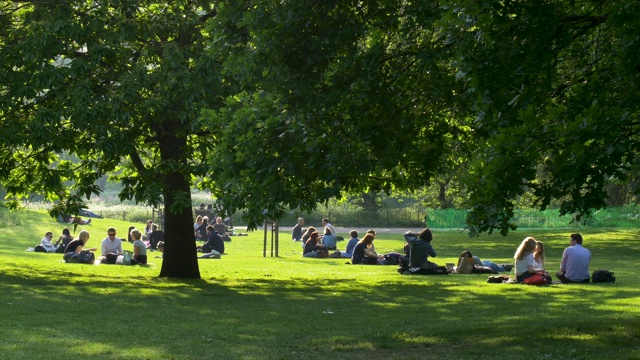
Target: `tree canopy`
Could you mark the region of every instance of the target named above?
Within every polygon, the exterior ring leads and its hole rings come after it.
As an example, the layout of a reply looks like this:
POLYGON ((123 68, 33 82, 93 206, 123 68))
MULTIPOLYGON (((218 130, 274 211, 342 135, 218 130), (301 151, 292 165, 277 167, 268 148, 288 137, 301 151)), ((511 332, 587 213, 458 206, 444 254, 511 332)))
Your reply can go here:
POLYGON ((0 110, 3 132, 0 136, 0 180, 11 198, 39 191, 60 202, 53 212, 81 207, 83 200, 100 192, 94 181, 106 173, 123 182, 122 198, 166 205, 167 252, 161 276, 198 277, 191 224, 190 184, 211 189, 227 211, 243 210, 251 228, 261 223, 265 215, 276 218, 288 208, 310 209, 345 192, 369 193, 382 191, 413 190, 432 183, 458 182, 469 191, 470 233, 513 229, 513 209, 524 193, 532 193, 532 204, 542 209, 559 200, 562 213, 575 214, 576 219, 605 204, 605 185, 612 181, 626 182, 637 178, 639 55, 639 3, 629 0, 519 2, 502 0, 388 1, 373 2, 332 0, 317 2, 258 0, 248 2, 195 0, 170 4, 152 1, 1 1, 0 11, 0 110), (59 159, 64 152, 81 158, 79 165, 59 159))
POLYGON ((456 175, 470 192, 468 224, 472 233, 498 230, 503 233, 516 227, 512 221, 514 206, 525 193, 531 192, 532 205, 542 209, 559 200, 562 214, 574 214, 577 220, 594 208, 605 207, 605 185, 611 180, 624 181, 637 177, 638 64, 638 21, 634 17, 639 5, 633 1, 544 1, 532 3, 509 1, 393 1, 387 2, 332 1, 310 4, 264 0, 233 15, 237 26, 248 29, 250 37, 226 44, 233 47, 231 73, 246 75, 253 88, 229 99, 227 108, 207 115, 221 126, 229 123, 226 134, 213 154, 216 160, 212 168, 221 182, 219 196, 233 208, 249 208, 247 219, 260 219, 261 210, 278 213, 284 206, 308 208, 345 190, 368 190, 413 189, 455 169, 464 160, 472 161, 456 175))
POLYGON ((217 197, 232 209, 247 209, 245 218, 254 224, 258 223, 265 212, 274 216, 288 208, 310 209, 332 197, 341 197, 344 191, 363 192, 399 189, 414 189, 430 182, 433 176, 444 169, 456 143, 467 135, 458 107, 459 82, 451 71, 451 53, 436 22, 441 12, 437 3, 330 1, 309 3, 299 2, 258 1, 256 6, 243 9, 226 9, 220 16, 236 20, 236 26, 246 28, 250 37, 224 42, 231 56, 226 71, 251 83, 242 92, 229 99, 227 108, 206 114, 225 133, 212 155, 212 172, 219 183, 217 197))

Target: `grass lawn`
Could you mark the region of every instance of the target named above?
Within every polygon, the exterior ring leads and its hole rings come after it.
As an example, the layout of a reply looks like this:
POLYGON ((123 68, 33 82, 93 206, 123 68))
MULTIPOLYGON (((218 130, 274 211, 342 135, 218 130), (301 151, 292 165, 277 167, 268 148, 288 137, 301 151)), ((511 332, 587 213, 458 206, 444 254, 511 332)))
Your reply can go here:
MULTIPOLYGON (((135 266, 64 264, 61 255, 26 252, 25 248, 36 245, 47 230, 52 230, 56 239, 63 227, 43 212, 25 211, 11 213, 0 207, 0 352, 2 359, 92 359, 113 358, 142 359, 468 359, 640 359, 640 282, 632 266, 640 256, 640 231, 581 231, 593 255, 591 270, 605 268, 615 272, 617 283, 538 286, 486 283, 487 275, 400 276, 394 266, 357 266, 345 264, 346 259, 303 259, 300 244, 291 242, 287 233, 281 235, 280 258, 262 257, 262 232, 257 231, 226 244, 226 254, 221 260, 200 259, 201 280, 158 279, 162 259, 150 252, 150 266, 135 266)), ((525 236, 531 235, 545 243, 548 268, 556 272, 563 249, 567 246, 569 231, 516 232, 506 237, 495 235, 471 239, 462 232, 435 232, 433 245, 438 253, 437 263, 455 262, 459 253, 467 248, 475 255, 498 262, 511 262, 515 249, 525 236)), ((106 219, 93 219, 91 225, 78 227, 92 232, 88 247, 99 247, 108 227, 115 226, 122 237, 131 223, 106 219)), ((404 242, 401 234, 379 234, 375 244, 379 252, 400 251, 404 242)))

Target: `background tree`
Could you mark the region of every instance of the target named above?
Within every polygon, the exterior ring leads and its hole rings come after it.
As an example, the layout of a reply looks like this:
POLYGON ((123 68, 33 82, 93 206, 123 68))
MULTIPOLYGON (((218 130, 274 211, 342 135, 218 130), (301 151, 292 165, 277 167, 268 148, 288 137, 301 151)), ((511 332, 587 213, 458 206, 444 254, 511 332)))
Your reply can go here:
POLYGON ((16 199, 35 192, 46 194, 48 200, 59 201, 52 213, 77 212, 84 200, 101 192, 95 181, 117 169, 116 180, 122 181, 121 199, 133 199, 155 205, 164 203, 166 250, 160 276, 199 278, 192 224, 190 189, 193 177, 207 175, 206 156, 213 148, 215 133, 198 117, 202 108, 215 108, 221 103, 228 85, 221 75, 221 64, 209 45, 212 36, 205 26, 216 10, 213 1, 194 1, 173 3, 150 1, 2 1, 0 7, 0 117, 3 131, 0 135, 0 181, 6 188, 9 197, 16 199), (58 157, 63 151, 81 160, 76 164, 58 157))
POLYGON ((501 1, 457 1, 455 8, 441 23, 455 45, 459 77, 466 82, 474 106, 466 106, 474 118, 474 128, 481 151, 476 159, 468 182, 473 208, 468 221, 473 232, 514 229, 511 219, 518 199, 528 191, 532 191, 534 204, 543 210, 555 201, 559 202, 561 214, 573 214, 578 221, 592 210, 606 206, 606 185, 611 182, 625 182, 637 176, 639 95, 640 73, 637 58, 640 53, 640 43, 637 39, 640 22, 634 15, 640 8, 637 1, 603 1, 582 2, 564 1, 521 2, 501 1))

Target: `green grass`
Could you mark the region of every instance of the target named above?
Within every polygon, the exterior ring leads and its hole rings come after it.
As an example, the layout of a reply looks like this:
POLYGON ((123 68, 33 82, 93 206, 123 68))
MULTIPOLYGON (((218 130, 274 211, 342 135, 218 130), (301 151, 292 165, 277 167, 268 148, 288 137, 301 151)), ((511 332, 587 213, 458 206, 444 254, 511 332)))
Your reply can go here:
MULTIPOLYGON (((430 359, 640 359, 640 282, 633 265, 640 256, 638 231, 583 232, 585 244, 593 253, 592 270, 603 268, 616 272, 616 284, 555 285, 542 287, 486 283, 486 275, 400 276, 392 266, 355 266, 345 264, 346 259, 303 259, 300 254, 300 244, 289 241, 286 232, 281 235, 280 258, 262 257, 263 232, 257 231, 226 244, 226 254, 221 260, 200 260, 201 280, 158 279, 162 259, 151 257, 149 267, 64 264, 59 254, 26 253, 25 249, 36 244, 48 229, 59 235, 62 227, 43 212, 27 211, 10 213, 0 207, 0 353, 4 359, 36 358, 41 359, 127 358, 132 359, 430 359)), ((484 259, 508 263, 521 239, 530 234, 546 244, 549 269, 556 270, 569 233, 565 232, 514 233, 506 237, 493 235, 472 239, 460 232, 435 232, 436 263, 455 262, 460 252, 467 249, 484 259)), ((94 219, 91 225, 77 228, 91 231, 90 247, 98 247, 108 227, 115 226, 122 236, 131 223, 106 219, 94 219)), ((404 242, 401 234, 379 234, 375 244, 379 252, 400 251, 404 242)))

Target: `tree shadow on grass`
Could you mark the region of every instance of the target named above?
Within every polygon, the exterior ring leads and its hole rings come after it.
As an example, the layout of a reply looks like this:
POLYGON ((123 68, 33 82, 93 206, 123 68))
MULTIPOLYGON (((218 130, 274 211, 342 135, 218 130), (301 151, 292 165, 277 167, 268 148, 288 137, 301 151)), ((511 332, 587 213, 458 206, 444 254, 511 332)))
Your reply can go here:
POLYGON ((5 341, 0 350, 19 358, 40 350, 50 358, 112 357, 147 358, 351 358, 360 359, 376 357, 407 358, 607 358, 637 358, 640 322, 636 309, 629 309, 625 304, 637 302, 637 291, 616 284, 558 285, 544 287, 498 284, 477 284, 474 279, 451 276, 399 277, 398 282, 388 281, 373 283, 357 280, 346 283, 329 279, 275 279, 269 278, 192 280, 158 279, 145 277, 109 278, 102 276, 86 279, 38 274, 2 272, 0 276, 3 326, 0 332, 5 341), (55 346, 55 338, 87 346, 55 346))

